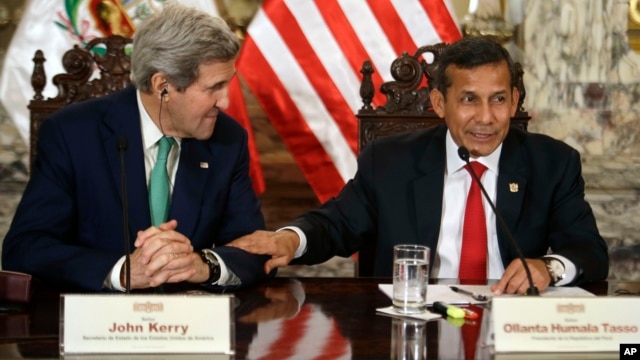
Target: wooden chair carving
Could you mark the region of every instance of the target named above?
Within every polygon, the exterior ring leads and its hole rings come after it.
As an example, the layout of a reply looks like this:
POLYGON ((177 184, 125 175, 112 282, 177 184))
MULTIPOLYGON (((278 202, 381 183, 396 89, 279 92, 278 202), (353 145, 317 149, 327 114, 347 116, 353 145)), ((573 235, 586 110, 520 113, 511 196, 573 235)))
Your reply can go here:
MULTIPOLYGON (((432 127, 445 122, 434 113, 429 97, 430 90, 429 86, 437 68, 440 54, 449 44, 440 43, 421 47, 412 55, 404 53, 392 62, 390 70, 393 81, 383 83, 380 87, 380 92, 386 96, 386 104, 376 107, 372 106, 375 90, 372 79, 373 70, 370 61, 365 61, 360 71, 363 75, 360 91, 363 105, 356 115, 359 123, 359 151, 365 148, 368 143, 378 138, 395 134, 405 133, 432 127)), ((517 114, 511 119, 511 126, 516 126, 526 131, 530 117, 522 105, 526 95, 522 77, 524 72, 520 64, 516 62, 517 74, 517 87, 520 93, 517 114)), ((374 262, 376 250, 376 244, 371 242, 359 251, 356 269, 356 275, 362 277, 373 276, 374 262)))
POLYGON ((87 43, 85 48, 75 45, 62 56, 62 64, 66 73, 57 74, 53 78, 53 84, 59 89, 56 97, 45 99, 42 93, 47 82, 47 78, 44 69, 45 56, 41 50, 36 51, 33 59, 34 67, 31 83, 35 93, 28 106, 30 113, 30 165, 36 154, 36 145, 39 127, 53 112, 69 104, 86 100, 119 91, 130 84, 130 46, 132 39, 115 35, 104 38, 96 38, 87 43))

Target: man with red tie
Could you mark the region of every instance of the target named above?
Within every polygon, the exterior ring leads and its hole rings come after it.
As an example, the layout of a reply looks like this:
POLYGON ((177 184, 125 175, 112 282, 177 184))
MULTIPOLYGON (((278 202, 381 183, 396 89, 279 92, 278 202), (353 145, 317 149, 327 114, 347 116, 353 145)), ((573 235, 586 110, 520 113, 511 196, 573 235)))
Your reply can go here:
POLYGON ((608 254, 606 244, 599 233, 592 210, 584 198, 584 184, 579 153, 567 144, 544 135, 525 132, 510 126, 510 120, 517 110, 519 95, 514 64, 508 53, 500 44, 485 38, 465 38, 445 48, 440 56, 430 95, 434 110, 447 123, 431 129, 384 138, 369 144, 359 156, 357 174, 345 186, 337 197, 295 220, 287 227, 275 233, 259 231, 231 243, 251 252, 273 256, 265 265, 267 270, 288 264, 317 264, 335 255, 350 256, 366 243, 375 242, 376 254, 374 276, 391 276, 393 246, 402 243, 424 244, 431 248, 431 278, 459 278, 475 280, 500 279, 491 289, 496 293, 524 293, 529 287, 525 270, 505 232, 497 225, 499 220, 471 174, 477 175, 526 259, 535 285, 541 291, 552 285, 559 286, 606 279, 608 272, 608 254), (468 164, 458 155, 461 148, 465 149, 468 164))

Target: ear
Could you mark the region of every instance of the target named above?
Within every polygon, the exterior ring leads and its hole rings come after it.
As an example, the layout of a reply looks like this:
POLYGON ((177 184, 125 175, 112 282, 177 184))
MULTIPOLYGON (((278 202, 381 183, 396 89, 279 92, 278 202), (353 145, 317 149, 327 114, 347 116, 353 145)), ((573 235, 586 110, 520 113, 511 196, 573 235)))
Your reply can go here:
POLYGON ((430 93, 430 98, 433 108, 434 112, 438 115, 439 118, 444 119, 444 110, 445 102, 444 95, 437 89, 433 89, 430 93))
POLYGON ((159 98, 163 98, 163 94, 163 90, 168 89, 169 85, 166 77, 164 73, 158 72, 153 74, 151 78, 151 90, 153 94, 159 98))
POLYGON ((519 98, 520 95, 518 89, 515 87, 513 87, 512 90, 512 96, 511 113, 511 117, 515 116, 516 111, 517 113, 519 98))

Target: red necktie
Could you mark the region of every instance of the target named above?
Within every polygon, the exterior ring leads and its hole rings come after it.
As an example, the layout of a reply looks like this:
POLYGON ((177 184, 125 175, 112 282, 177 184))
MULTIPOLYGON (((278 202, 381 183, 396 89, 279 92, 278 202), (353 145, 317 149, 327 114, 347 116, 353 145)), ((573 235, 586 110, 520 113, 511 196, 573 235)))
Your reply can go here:
MULTIPOLYGON (((482 196, 479 184, 472 177, 471 186, 469 192, 465 211, 461 254, 460 259, 459 278, 473 280, 486 280, 486 263, 487 237, 486 220, 482 202, 482 196)), ((479 162, 475 161, 470 163, 479 179, 487 168, 479 162)), ((471 174, 469 164, 464 167, 471 174)))

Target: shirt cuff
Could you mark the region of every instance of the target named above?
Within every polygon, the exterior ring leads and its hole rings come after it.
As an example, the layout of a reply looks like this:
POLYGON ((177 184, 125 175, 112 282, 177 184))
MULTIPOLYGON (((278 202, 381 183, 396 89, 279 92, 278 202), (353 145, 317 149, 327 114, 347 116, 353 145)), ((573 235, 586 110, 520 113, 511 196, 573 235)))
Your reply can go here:
POLYGON ((103 287, 121 292, 125 292, 126 290, 121 284, 120 276, 122 268, 125 262, 126 257, 122 256, 114 266, 109 274, 105 280, 103 287))
POLYGON ((300 311, 305 301, 306 296, 305 293, 304 289, 300 281, 292 278, 291 283, 291 290, 292 294, 296 300, 298 305, 296 313, 288 317, 290 319, 294 318, 300 311))
POLYGON ((226 286, 235 285, 240 285, 241 283, 240 279, 230 270, 229 270, 224 262, 220 256, 210 249, 205 249, 202 251, 210 251, 217 259, 220 266, 220 277, 217 282, 209 285, 222 285, 226 286))
POLYGON ((307 240, 306 236, 303 231, 299 228, 295 226, 287 226, 277 230, 276 232, 279 232, 283 230, 290 230, 294 232, 298 235, 299 239, 299 245, 294 255, 294 259, 296 259, 300 257, 306 253, 307 247, 307 240))
POLYGON ((564 265, 565 271, 565 277, 557 282, 557 283, 553 285, 557 287, 562 286, 569 284, 575 280, 578 274, 577 268, 574 263, 565 257, 560 255, 554 254, 549 254, 544 257, 559 259, 564 265))

